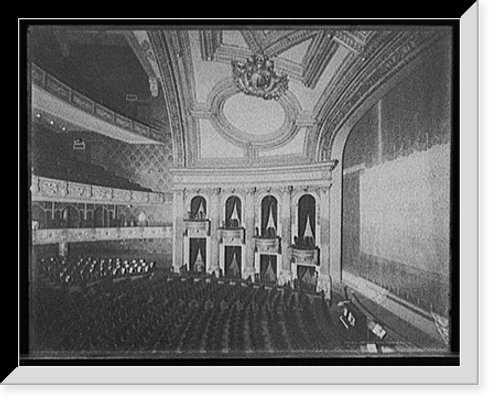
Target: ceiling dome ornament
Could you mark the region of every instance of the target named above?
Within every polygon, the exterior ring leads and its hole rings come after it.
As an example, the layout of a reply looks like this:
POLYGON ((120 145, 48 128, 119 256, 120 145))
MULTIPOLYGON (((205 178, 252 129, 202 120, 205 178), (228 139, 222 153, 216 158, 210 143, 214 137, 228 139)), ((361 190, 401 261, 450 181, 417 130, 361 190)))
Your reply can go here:
POLYGON ((288 78, 286 74, 279 76, 274 70, 274 62, 269 60, 268 56, 261 54, 256 54, 249 58, 243 63, 233 61, 232 64, 234 82, 239 90, 248 95, 252 95, 263 98, 266 100, 278 100, 288 89, 288 78))

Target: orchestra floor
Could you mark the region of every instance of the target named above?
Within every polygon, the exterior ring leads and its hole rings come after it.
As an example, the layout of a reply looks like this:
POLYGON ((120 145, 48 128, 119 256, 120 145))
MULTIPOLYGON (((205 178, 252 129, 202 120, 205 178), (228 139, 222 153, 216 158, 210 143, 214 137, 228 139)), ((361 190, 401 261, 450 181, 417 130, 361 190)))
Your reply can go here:
MULTIPOLYGON (((336 304, 346 298, 335 295, 331 298, 282 287, 253 284, 246 281, 226 280, 209 277, 180 276, 163 272, 158 272, 71 288, 58 286, 40 281, 33 291, 31 330, 31 353, 37 356, 84 356, 125 357, 146 355, 150 357, 198 357, 243 356, 248 357, 331 356, 368 350, 367 343, 376 343, 376 337, 366 328, 366 319, 357 312, 355 325, 351 326, 342 321, 342 309, 336 304)), ((385 340, 385 347, 392 352, 412 348, 407 342, 385 340)))

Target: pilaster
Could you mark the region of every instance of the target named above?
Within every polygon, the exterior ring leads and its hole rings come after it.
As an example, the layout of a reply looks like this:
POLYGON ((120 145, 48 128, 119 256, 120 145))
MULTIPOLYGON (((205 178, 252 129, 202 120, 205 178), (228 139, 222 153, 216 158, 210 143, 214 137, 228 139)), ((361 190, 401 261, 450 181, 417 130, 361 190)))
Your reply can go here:
POLYGON ((221 192, 221 188, 214 188, 210 190, 210 207, 209 212, 211 223, 211 228, 210 243, 212 248, 211 251, 210 265, 209 267, 210 273, 215 273, 216 276, 219 276, 220 262, 220 256, 219 252, 220 248, 219 241, 219 234, 218 229, 221 223, 220 218, 221 192))

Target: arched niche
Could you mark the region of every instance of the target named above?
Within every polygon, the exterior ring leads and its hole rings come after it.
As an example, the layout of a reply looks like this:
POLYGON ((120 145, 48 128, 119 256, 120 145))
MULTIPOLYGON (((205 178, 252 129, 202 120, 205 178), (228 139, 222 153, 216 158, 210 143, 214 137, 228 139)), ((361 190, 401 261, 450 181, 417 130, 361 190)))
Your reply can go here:
POLYGON ((315 247, 317 240, 317 204, 316 199, 312 194, 306 193, 298 198, 297 217, 297 234, 294 238, 294 245, 298 247, 315 247))
POLYGON ((234 229, 242 227, 243 221, 243 212, 242 201, 240 197, 236 195, 230 195, 225 199, 224 206, 224 227, 227 228, 234 228, 234 229))
POLYGON ((276 237, 279 233, 279 206, 278 201, 276 197, 270 194, 263 196, 260 202, 260 212, 259 235, 265 237, 276 237))
POLYGON ((197 196, 192 197, 190 202, 189 211, 189 220, 204 220, 207 216, 207 202, 204 196, 200 195, 195 195, 197 196))

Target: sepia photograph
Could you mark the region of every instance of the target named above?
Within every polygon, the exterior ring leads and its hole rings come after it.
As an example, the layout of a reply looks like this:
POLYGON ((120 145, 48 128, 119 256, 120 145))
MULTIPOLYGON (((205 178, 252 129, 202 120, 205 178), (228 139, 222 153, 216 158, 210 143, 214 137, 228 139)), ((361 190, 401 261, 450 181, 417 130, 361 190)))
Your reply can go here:
POLYGON ((78 361, 118 365, 122 361, 208 365, 215 362, 283 364, 390 365, 459 365, 458 161, 458 25, 445 21, 350 21, 275 23, 140 21, 30 21, 26 30, 26 97, 29 237, 26 249, 28 260, 24 280, 27 294, 26 345, 21 355, 22 362, 78 361))

